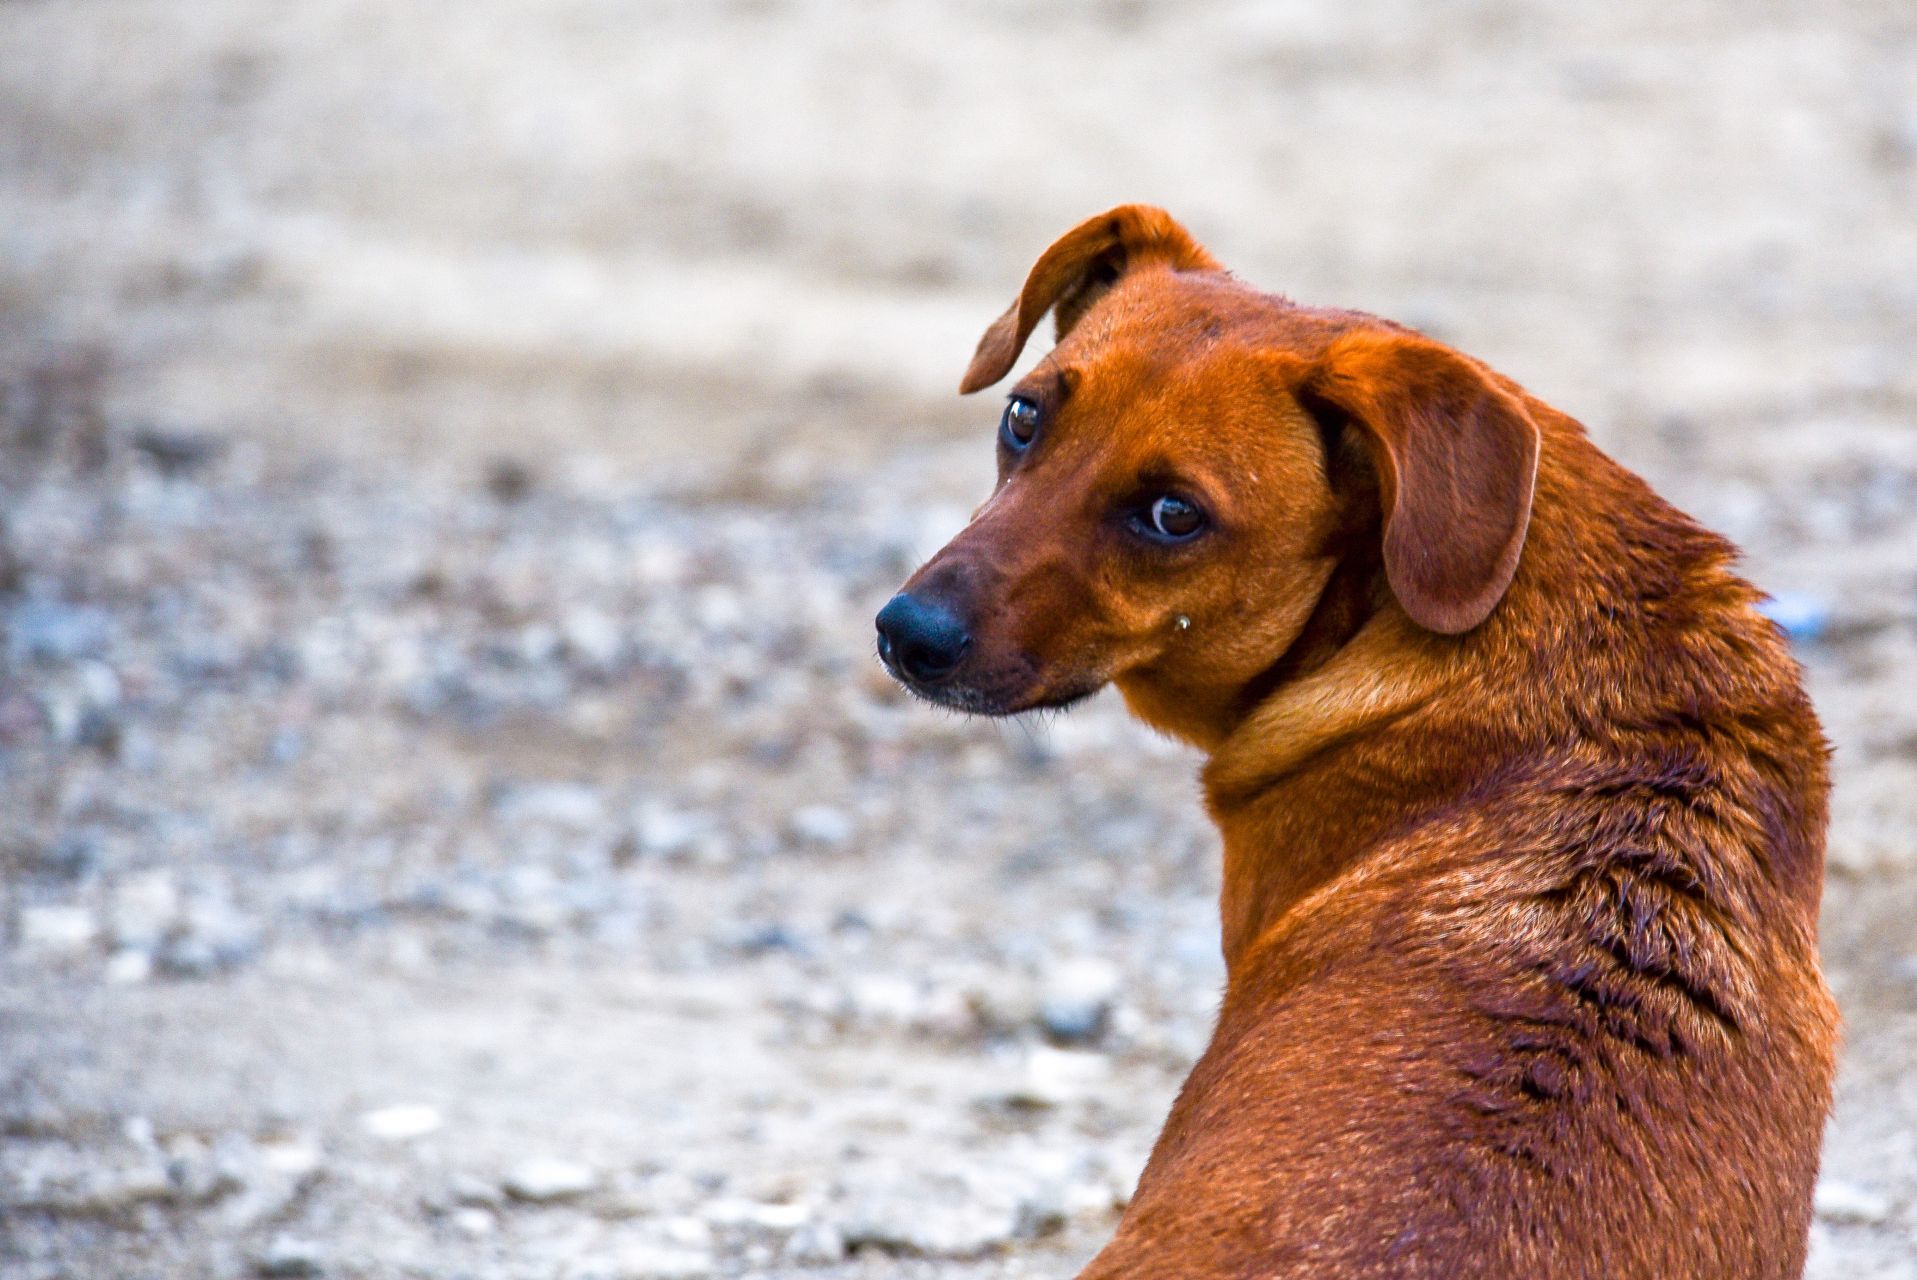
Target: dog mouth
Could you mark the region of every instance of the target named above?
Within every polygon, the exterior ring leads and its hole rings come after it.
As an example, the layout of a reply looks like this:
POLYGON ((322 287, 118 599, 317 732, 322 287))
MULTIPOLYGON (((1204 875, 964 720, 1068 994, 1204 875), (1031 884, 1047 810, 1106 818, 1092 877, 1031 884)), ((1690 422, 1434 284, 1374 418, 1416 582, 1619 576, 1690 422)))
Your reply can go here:
POLYGON ((909 694, 929 704, 968 714, 990 717, 1008 717, 1035 711, 1064 710, 1094 695, 1102 685, 1100 681, 1071 681, 1059 684, 1044 680, 1035 663, 1021 656, 993 671, 968 672, 971 662, 934 680, 914 679, 881 651, 880 657, 888 672, 909 694))

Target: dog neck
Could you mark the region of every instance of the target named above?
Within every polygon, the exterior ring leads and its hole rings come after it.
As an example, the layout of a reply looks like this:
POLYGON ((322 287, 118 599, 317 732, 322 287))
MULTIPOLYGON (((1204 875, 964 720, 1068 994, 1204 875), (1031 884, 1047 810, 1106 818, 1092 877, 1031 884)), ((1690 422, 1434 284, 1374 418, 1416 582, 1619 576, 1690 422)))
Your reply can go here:
MULTIPOLYGON (((1308 659, 1275 667, 1281 677, 1211 747, 1203 776, 1208 807, 1223 836, 1222 942, 1231 971, 1317 889, 1350 872, 1389 832, 1441 811, 1501 767, 1606 730, 1612 721, 1655 720, 1669 706, 1713 705, 1736 695, 1709 689, 1684 656, 1706 643, 1676 623, 1645 623, 1646 616, 1676 619, 1722 613, 1684 607, 1705 593, 1757 594, 1728 571, 1729 546, 1662 502, 1639 480, 1596 450, 1576 424, 1535 403, 1546 435, 1532 519, 1520 571, 1491 619, 1463 636, 1441 636, 1420 628, 1388 600, 1331 649, 1321 636, 1308 659), (1645 651, 1670 654, 1670 662, 1650 681, 1618 663, 1645 651), (1660 625, 1656 635, 1625 632, 1660 625)), ((1752 610, 1745 643, 1777 643, 1752 610)))
POLYGON ((1340 649, 1308 673, 1273 689, 1213 752, 1203 772, 1207 806, 1223 837, 1222 939, 1228 966, 1236 970, 1238 959, 1300 900, 1344 870, 1409 808, 1436 801, 1445 779, 1419 775, 1429 753, 1393 748, 1393 738, 1443 695, 1460 665, 1396 609, 1378 612, 1340 649))

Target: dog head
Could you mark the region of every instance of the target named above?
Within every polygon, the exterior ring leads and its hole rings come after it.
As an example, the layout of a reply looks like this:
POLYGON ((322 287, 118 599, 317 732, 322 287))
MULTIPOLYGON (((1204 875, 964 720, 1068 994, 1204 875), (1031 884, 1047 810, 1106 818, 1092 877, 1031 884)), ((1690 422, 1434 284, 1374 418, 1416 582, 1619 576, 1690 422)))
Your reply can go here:
POLYGON ((1511 390, 1474 362, 1429 339, 1359 313, 1307 309, 1236 282, 1162 210, 1125 205, 1075 227, 1039 258, 1014 305, 987 330, 960 386, 968 394, 1004 378, 1046 311, 1056 314, 1057 347, 1013 387, 998 422, 998 485, 964 530, 913 575, 877 618, 881 660, 912 692, 945 706, 992 715, 1065 705, 1114 682, 1144 720, 1202 744, 1215 738, 1314 647, 1347 635, 1380 609, 1398 609, 1429 632, 1454 636, 1477 627, 1498 604, 1514 574, 1529 521, 1539 446, 1538 428, 1511 390))

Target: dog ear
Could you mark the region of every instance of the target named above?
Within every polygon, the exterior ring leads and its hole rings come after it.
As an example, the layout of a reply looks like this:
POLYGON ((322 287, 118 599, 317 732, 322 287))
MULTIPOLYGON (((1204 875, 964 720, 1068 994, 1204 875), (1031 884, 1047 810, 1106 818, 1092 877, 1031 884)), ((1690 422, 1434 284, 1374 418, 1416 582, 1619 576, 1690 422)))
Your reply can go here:
POLYGON ((1481 623, 1503 597, 1517 566, 1530 519, 1540 445, 1539 428, 1516 396, 1494 382, 1482 367, 1438 343, 1414 335, 1360 331, 1337 338, 1300 384, 1299 399, 1311 410, 1358 427, 1377 469, 1383 518, 1383 565, 1394 595, 1414 621, 1435 632, 1457 635, 1481 623))
POLYGON ((1008 373, 1045 311, 1055 309, 1058 340, 1062 340, 1087 309, 1130 268, 1146 261, 1164 261, 1179 270, 1217 270, 1220 266, 1177 222, 1161 209, 1143 205, 1123 205, 1082 223, 1055 242, 1034 264, 1016 302, 986 330, 959 387, 965 395, 997 382, 1008 373))

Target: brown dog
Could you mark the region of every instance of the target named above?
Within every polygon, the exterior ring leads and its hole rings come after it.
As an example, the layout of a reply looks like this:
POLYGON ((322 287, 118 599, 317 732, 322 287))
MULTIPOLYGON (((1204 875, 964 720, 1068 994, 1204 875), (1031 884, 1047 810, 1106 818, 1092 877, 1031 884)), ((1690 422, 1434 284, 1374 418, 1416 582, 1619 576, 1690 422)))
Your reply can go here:
POLYGON ((1222 940, 1229 978, 1215 1036, 1180 1094, 1116 1236, 1085 1277, 1769 1278, 1800 1275, 1831 1082, 1836 1018, 1817 960, 1828 751, 1785 645, 1731 565, 1733 551, 1599 452, 1577 424, 1467 356, 1364 313, 1310 309, 1236 282, 1162 210, 1127 205, 1080 225, 1040 257, 1014 306, 987 331, 961 386, 968 393, 1002 379, 1046 310, 1056 312, 1059 346, 1014 389, 999 428, 999 485, 971 522, 878 616, 881 658, 917 694, 948 707, 996 715, 1067 704, 1112 682, 1139 718, 1206 751, 1205 798, 1223 836, 1222 940))

